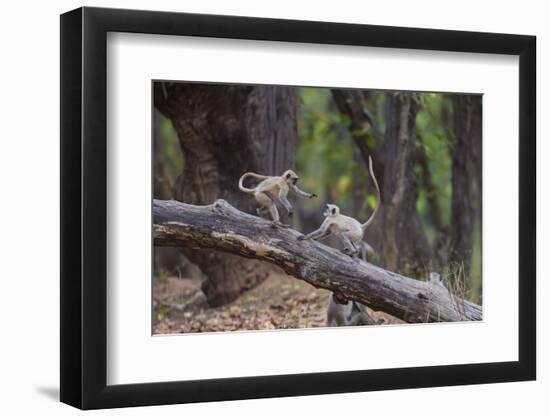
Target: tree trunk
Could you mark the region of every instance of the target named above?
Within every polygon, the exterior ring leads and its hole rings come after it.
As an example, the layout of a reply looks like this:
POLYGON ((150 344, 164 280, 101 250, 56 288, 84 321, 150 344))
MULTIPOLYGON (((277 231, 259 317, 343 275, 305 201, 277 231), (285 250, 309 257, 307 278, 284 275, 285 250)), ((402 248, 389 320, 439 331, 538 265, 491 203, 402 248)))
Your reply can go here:
POLYGON ((415 170, 416 132, 416 114, 417 108, 411 93, 403 93, 391 95, 388 102, 386 124, 385 141, 386 176, 383 186, 386 204, 384 231, 385 240, 384 245, 385 267, 392 270, 397 270, 418 276, 424 273, 432 258, 431 248, 423 229, 416 207, 418 188, 415 170))
MULTIPOLYGON (((297 99, 295 89, 282 87, 192 84, 186 83, 156 83, 155 88, 155 106, 173 122, 184 157, 184 168, 174 187, 174 196, 177 200, 194 204, 209 204, 219 198, 225 199, 238 208, 250 214, 256 211, 256 203, 252 197, 238 190, 237 181, 244 172, 251 171, 267 175, 279 175, 287 169, 294 168, 297 130, 296 113, 297 99)), ((188 254, 207 276, 202 288, 211 307, 234 301, 243 291, 254 287, 266 278, 273 268, 266 263, 216 251, 202 250, 188 254)))
POLYGON ((343 254, 339 251, 315 241, 298 241, 300 233, 290 228, 273 228, 269 221, 239 211, 223 200, 218 200, 210 206, 194 206, 172 201, 154 200, 153 207, 155 245, 212 248, 246 257, 265 260, 281 267, 285 272, 314 286, 331 290, 340 302, 356 301, 378 311, 383 311, 410 323, 469 320, 482 320, 482 307, 458 297, 443 286, 405 277, 343 254))
MULTIPOLYGON (((380 257, 381 264, 387 268, 415 276, 424 275, 426 268, 432 261, 432 250, 423 229, 416 207, 418 188, 415 170, 415 155, 416 141, 415 122, 417 107, 410 93, 386 94, 386 127, 383 135, 376 127, 373 118, 364 108, 363 95, 357 90, 348 90, 332 89, 333 95, 340 111, 349 116, 351 133, 365 163, 365 172, 367 172, 368 156, 372 155, 374 162, 374 170, 380 184, 382 204, 376 219, 366 232, 365 240, 371 244, 380 257)), ((372 192, 372 184, 367 191, 372 192)))
POLYGON ((418 146, 416 149, 416 162, 418 163, 421 173, 421 177, 423 189, 425 190, 429 216, 434 227, 437 233, 441 233, 444 227, 443 226, 442 214, 437 197, 437 190, 433 181, 429 167, 428 158, 425 150, 423 146, 418 146))
POLYGON ((449 244, 449 254, 448 263, 463 264, 468 288, 471 283, 471 263, 476 215, 476 200, 481 211, 481 179, 480 181, 482 126, 482 119, 481 96, 467 95, 452 95, 453 103, 453 122, 455 135, 452 147, 452 190, 451 213, 449 244), (474 192, 477 184, 478 192, 474 192))

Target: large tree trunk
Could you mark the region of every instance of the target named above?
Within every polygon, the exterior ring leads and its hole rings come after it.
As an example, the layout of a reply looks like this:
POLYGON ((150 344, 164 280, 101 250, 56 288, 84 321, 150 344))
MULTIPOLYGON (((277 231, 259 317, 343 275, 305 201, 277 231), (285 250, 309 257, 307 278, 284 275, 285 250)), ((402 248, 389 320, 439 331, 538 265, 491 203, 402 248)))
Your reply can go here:
MULTIPOLYGON (((194 204, 209 204, 219 198, 225 199, 238 208, 249 213, 255 212, 256 204, 252 197, 238 190, 238 179, 244 172, 252 171, 268 175, 279 175, 286 169, 293 168, 297 133, 296 112, 297 99, 295 89, 282 87, 261 86, 213 85, 181 83, 156 83, 155 88, 155 106, 171 120, 177 133, 184 156, 184 168, 174 187, 174 196, 177 200, 194 204)), ((267 277, 273 267, 266 263, 216 251, 202 250, 190 252, 189 256, 207 276, 202 288, 210 305, 215 306, 227 303, 238 297, 242 292, 255 286, 267 277)))
POLYGON ((453 121, 455 136, 452 146, 452 191, 451 214, 449 242, 449 255, 448 262, 463 265, 468 287, 471 283, 471 263, 475 221, 476 221, 476 208, 481 211, 481 157, 482 119, 481 96, 469 95, 453 95, 453 121))
MULTIPOLYGON (((365 110, 364 97, 359 90, 349 90, 333 89, 332 92, 339 110, 350 118, 350 130, 355 143, 359 149, 365 163, 364 168, 367 173, 368 156, 372 155, 374 162, 374 170, 381 186, 382 204, 376 219, 366 232, 366 241, 371 244, 380 256, 381 264, 387 268, 411 275, 421 276, 432 261, 432 250, 423 229, 416 207, 418 187, 414 166, 415 162, 416 134, 415 129, 416 105, 410 93, 386 94, 386 126, 384 134, 376 127, 373 117, 365 110)), ((367 191, 372 192, 372 184, 367 191)))

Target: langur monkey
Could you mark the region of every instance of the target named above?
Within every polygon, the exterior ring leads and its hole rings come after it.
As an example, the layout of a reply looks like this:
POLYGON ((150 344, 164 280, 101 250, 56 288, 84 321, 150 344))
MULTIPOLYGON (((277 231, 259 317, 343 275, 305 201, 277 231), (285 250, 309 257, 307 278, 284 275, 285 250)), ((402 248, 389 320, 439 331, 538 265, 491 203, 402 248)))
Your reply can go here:
MULTIPOLYGON (((329 327, 352 326, 382 324, 384 320, 375 321, 370 315, 365 305, 354 301, 349 301, 344 304, 337 302, 332 292, 329 297, 327 312, 326 325, 329 327)), ((367 261, 369 255, 373 254, 372 248, 365 242, 361 242, 364 243, 360 256, 362 260, 367 261)))
POLYGON ((309 234, 300 236, 298 240, 313 239, 320 239, 326 237, 331 234, 333 234, 339 237, 344 247, 343 252, 351 256, 357 256, 360 251, 363 238, 366 228, 372 223, 380 205, 380 190, 373 169, 372 157, 369 157, 369 172, 375 186, 377 194, 377 202, 376 207, 368 220, 362 224, 354 218, 340 214, 340 209, 336 205, 328 204, 324 213, 325 220, 317 230, 309 234))
POLYGON ((429 272, 426 278, 426 281, 428 284, 440 286, 446 289, 448 289, 447 288, 444 283, 440 273, 436 272, 429 272))
POLYGON ((267 211, 270 215, 274 225, 282 225, 279 220, 279 215, 276 203, 277 202, 285 208, 290 216, 293 212, 291 203, 287 200, 287 195, 290 190, 294 191, 299 197, 306 198, 318 197, 316 194, 304 192, 296 185, 299 178, 292 170, 288 170, 281 176, 265 176, 250 172, 243 174, 239 180, 239 189, 246 193, 252 194, 260 206, 257 210, 258 215, 263 215, 267 211), (250 176, 262 181, 253 188, 246 188, 243 184, 244 179, 250 176))
POLYGON ((362 304, 353 301, 349 301, 345 304, 340 304, 335 301, 332 292, 329 297, 329 301, 327 311, 327 319, 326 323, 328 327, 353 326, 367 325, 382 324, 374 320, 369 314, 366 307, 362 304))

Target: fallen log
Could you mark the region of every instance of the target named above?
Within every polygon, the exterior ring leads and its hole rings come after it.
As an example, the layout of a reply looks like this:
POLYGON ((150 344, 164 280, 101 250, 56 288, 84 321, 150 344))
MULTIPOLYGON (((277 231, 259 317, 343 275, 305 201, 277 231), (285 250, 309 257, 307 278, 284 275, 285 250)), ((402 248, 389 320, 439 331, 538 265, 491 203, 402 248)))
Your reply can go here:
POLYGON ((275 227, 267 220, 242 212, 221 199, 209 206, 195 206, 171 200, 154 200, 153 205, 154 231, 154 245, 161 246, 187 247, 194 249, 213 249, 269 262, 278 266, 290 275, 307 282, 316 287, 331 290, 340 301, 351 300, 364 304, 376 311, 382 311, 410 323, 460 321, 482 320, 482 307, 451 294, 445 287, 406 277, 357 259, 353 259, 339 251, 315 241, 298 241, 299 232, 291 228, 275 227))

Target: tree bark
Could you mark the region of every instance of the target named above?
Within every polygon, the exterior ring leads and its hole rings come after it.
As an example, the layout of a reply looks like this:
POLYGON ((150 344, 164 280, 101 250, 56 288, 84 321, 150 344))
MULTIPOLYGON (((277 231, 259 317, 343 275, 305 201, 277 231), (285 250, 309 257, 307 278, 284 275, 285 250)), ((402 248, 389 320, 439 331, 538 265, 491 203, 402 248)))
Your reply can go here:
POLYGON ((480 178, 482 129, 481 96, 469 95, 453 95, 453 121, 455 136, 451 147, 452 151, 452 192, 449 243, 449 254, 448 263, 454 263, 463 264, 468 288, 471 283, 471 263, 476 215, 476 204, 481 211, 481 182, 480 178), (474 192, 477 180, 478 193, 474 192))
POLYGON ((416 161, 420 167, 421 173, 422 185, 425 191, 428 208, 428 212, 432 223, 437 232, 438 233, 442 232, 443 228, 442 212, 437 197, 437 190, 433 181, 428 162, 428 158, 425 150, 423 146, 418 146, 416 149, 416 161))
POLYGON ((415 171, 416 132, 416 118, 417 106, 411 93, 388 94, 386 112, 386 127, 384 139, 385 168, 386 174, 382 189, 385 212, 383 229, 385 266, 386 268, 417 276, 422 276, 432 261, 432 253, 430 245, 422 226, 416 207, 416 203, 418 195, 418 184, 415 171))
MULTIPOLYGON (((173 122, 185 160, 183 171, 176 181, 173 192, 177 200, 194 204, 210 204, 218 198, 224 198, 240 209, 250 213, 255 211, 256 203, 251 196, 239 191, 237 186, 238 180, 244 172, 251 171, 267 175, 278 175, 295 165, 294 157, 297 131, 296 112, 297 99, 295 89, 282 87, 192 84, 188 83, 156 83, 154 91, 155 107, 173 122)), ((211 306, 218 306, 232 301, 244 291, 255 286, 265 279, 273 268, 262 261, 245 259, 231 254, 208 250, 188 252, 191 260, 198 264, 207 277, 202 288, 211 306)))
POLYGON ((383 153, 380 152, 384 139, 383 135, 379 130, 369 112, 365 111, 363 101, 365 97, 362 91, 354 89, 350 90, 340 89, 332 89, 331 92, 334 100, 340 113, 347 115, 350 121, 349 128, 353 140, 360 152, 368 168, 368 157, 372 156, 377 163, 375 171, 378 179, 381 183, 383 179, 385 159, 383 153), (373 139, 373 144, 368 144, 371 136, 373 139))
POLYGON ((383 311, 410 323, 467 320, 482 320, 482 312, 480 306, 453 296, 443 285, 435 285, 402 276, 359 260, 353 260, 340 252, 315 241, 297 241, 300 233, 290 228, 273 228, 269 221, 241 212, 222 199, 209 206, 195 206, 173 201, 154 200, 153 208, 154 222, 154 241, 156 245, 214 249, 248 258, 260 259, 281 267, 285 272, 314 286, 332 291, 339 300, 357 301, 377 311, 383 311))
POLYGON ((374 158, 374 170, 381 187, 381 207, 376 219, 366 232, 366 241, 373 246, 380 257, 381 264, 389 269, 420 276, 432 262, 432 250, 423 229, 416 207, 418 187, 414 166, 416 142, 415 122, 417 107, 410 93, 386 94, 386 126, 384 134, 376 127, 373 117, 364 109, 364 97, 359 90, 349 90, 333 89, 332 93, 340 111, 350 118, 350 127, 353 138, 361 153, 367 170, 369 154, 374 158), (369 134, 374 139, 373 146, 369 145, 369 134))

